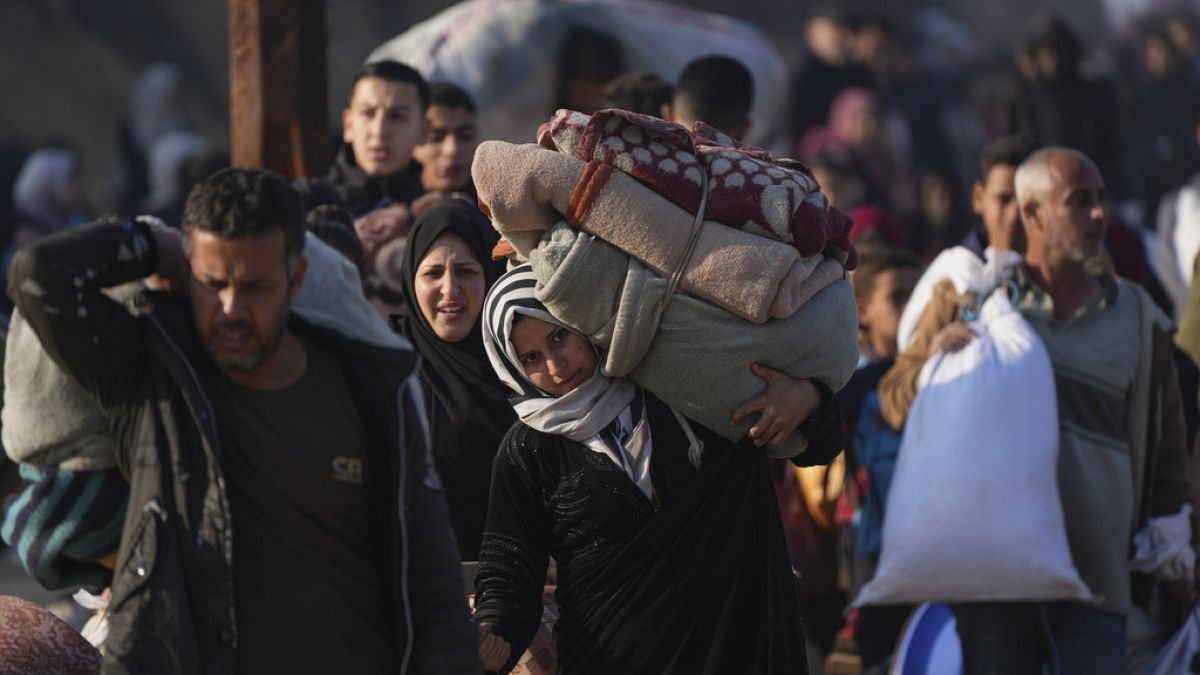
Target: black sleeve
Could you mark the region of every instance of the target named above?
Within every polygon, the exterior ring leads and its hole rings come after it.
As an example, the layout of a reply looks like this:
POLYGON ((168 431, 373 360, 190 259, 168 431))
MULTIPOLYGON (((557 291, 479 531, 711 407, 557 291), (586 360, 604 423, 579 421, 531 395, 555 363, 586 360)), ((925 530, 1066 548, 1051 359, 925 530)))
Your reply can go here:
POLYGON ((29 244, 17 253, 10 267, 8 292, 12 300, 38 337, 47 354, 99 401, 102 406, 110 409, 128 403, 134 398, 146 373, 148 361, 141 327, 127 309, 104 294, 101 290, 149 276, 157 268, 158 256, 155 240, 147 224, 137 221, 109 219, 57 233, 29 244))
POLYGON ((319 206, 325 205, 344 206, 344 198, 338 189, 327 179, 322 177, 316 178, 306 178, 296 179, 292 184, 299 194, 306 211, 310 211, 319 206))
POLYGON ((791 459, 796 466, 809 466, 826 465, 833 461, 845 446, 845 434, 840 406, 831 389, 814 378, 811 382, 820 390, 821 402, 817 410, 802 423, 798 429, 809 442, 807 449, 791 459))
POLYGON ((550 525, 531 459, 534 432, 519 423, 509 431, 494 462, 488 513, 476 577, 476 623, 492 623, 492 632, 507 641, 512 649, 509 662, 501 672, 507 672, 530 645, 542 614, 542 596, 550 554, 550 525))
POLYGON ((470 619, 457 545, 454 538, 444 491, 434 465, 421 418, 423 413, 419 404, 420 391, 414 375, 404 389, 401 402, 404 418, 406 468, 407 472, 404 521, 409 529, 407 540, 409 567, 407 586, 411 601, 413 636, 411 665, 413 673, 482 673, 478 653, 478 633, 470 619))

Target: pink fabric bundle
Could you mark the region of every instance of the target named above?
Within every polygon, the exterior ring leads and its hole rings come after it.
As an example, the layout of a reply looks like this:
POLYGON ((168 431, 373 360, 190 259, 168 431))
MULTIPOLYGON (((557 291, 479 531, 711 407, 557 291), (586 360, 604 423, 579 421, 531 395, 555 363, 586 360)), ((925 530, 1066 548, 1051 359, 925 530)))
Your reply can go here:
POLYGON ((0 673, 53 673, 65 675, 88 675, 99 673, 101 669, 101 656, 97 649, 71 627, 40 606, 15 596, 0 596, 0 673))
POLYGON ((679 125, 622 110, 602 110, 591 116, 562 109, 538 130, 539 145, 588 162, 597 161, 615 167, 689 213, 695 214, 700 205, 704 170, 710 174, 708 201, 705 210, 705 219, 794 245, 803 257, 823 252, 845 261, 847 270, 857 265, 857 256, 848 238, 850 222, 843 212, 829 205, 807 167, 791 159, 776 159, 762 149, 739 145, 710 126, 697 122, 691 133, 679 125))
MULTIPOLYGON (((691 235, 695 217, 619 170, 596 161, 590 163, 531 144, 517 145, 489 140, 478 147, 472 171, 481 207, 522 259, 538 246, 545 231, 561 221, 594 234, 643 262, 660 275, 669 276, 681 259, 691 235)), ((820 254, 802 259, 794 246, 706 220, 680 282, 680 288, 757 324, 772 318, 787 318, 819 290, 845 275, 841 264, 820 254)))

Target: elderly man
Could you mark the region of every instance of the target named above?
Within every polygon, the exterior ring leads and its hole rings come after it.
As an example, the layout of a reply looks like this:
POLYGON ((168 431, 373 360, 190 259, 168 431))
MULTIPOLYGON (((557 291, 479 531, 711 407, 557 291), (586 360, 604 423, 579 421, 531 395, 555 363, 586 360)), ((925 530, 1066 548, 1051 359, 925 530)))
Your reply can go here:
MULTIPOLYGON (((1040 337, 1049 354, 1056 379, 1060 440, 1058 483, 1073 561, 1098 602, 970 603, 954 606, 967 675, 1041 673, 1043 664, 1057 661, 1060 673, 1124 673, 1127 624, 1148 607, 1156 578, 1179 600, 1194 603, 1193 556, 1190 541, 1186 437, 1168 322, 1143 289, 1103 270, 1105 224, 1104 183, 1093 161, 1077 151, 1055 146, 1034 153, 1018 167, 1015 178, 1018 207, 1028 243, 1023 263, 1012 274, 1020 292, 1016 307, 1040 337), (1139 543, 1153 538, 1158 546, 1153 554, 1139 543)), ((963 323, 956 321, 940 328, 927 352, 960 348, 974 336, 963 323)), ((880 387, 882 399, 912 401, 890 390, 914 386, 915 378, 889 373, 880 387)), ((902 357, 905 370, 920 370, 921 361, 902 357)), ((903 418, 906 409, 888 416, 903 418)))

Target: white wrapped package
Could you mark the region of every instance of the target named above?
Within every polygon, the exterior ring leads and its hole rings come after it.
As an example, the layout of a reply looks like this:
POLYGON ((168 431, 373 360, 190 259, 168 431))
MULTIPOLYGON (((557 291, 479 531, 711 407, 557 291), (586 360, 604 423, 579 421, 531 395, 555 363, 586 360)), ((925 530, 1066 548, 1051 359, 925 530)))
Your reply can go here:
POLYGON ((936 354, 923 368, 918 381, 919 392, 908 417, 885 513, 881 558, 875 578, 861 590, 853 605, 935 602, 1086 600, 1092 597, 1071 560, 1057 484, 1058 422, 1054 376, 1044 345, 1000 289, 987 299, 973 328, 978 337, 960 352, 936 354))
POLYGON ((486 113, 480 116, 480 138, 522 142, 534 141, 538 128, 558 106, 554 98, 558 75, 557 54, 572 28, 587 28, 613 37, 620 46, 623 72, 651 72, 674 84, 685 66, 696 58, 713 54, 728 55, 745 65, 754 79, 754 99, 749 115, 751 124, 744 142, 770 149, 781 131, 772 127, 783 115, 787 85, 787 70, 783 59, 767 37, 752 24, 730 17, 669 3, 646 0, 572 0, 561 2, 538 0, 466 0, 453 5, 374 49, 366 62, 392 59, 411 65, 431 81, 445 80, 463 87, 486 113))

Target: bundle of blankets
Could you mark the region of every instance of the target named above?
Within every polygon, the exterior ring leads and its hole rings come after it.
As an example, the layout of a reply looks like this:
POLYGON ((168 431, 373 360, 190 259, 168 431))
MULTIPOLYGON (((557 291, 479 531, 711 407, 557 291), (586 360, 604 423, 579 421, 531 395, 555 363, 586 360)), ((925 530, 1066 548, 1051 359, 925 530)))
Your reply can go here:
MULTIPOLYGON (((856 306, 846 272, 858 263, 848 236, 851 223, 844 213, 830 206, 806 166, 736 142, 701 122, 691 129, 627 111, 605 110, 590 116, 562 109, 538 131, 538 144, 516 145, 495 141, 479 145, 472 169, 481 207, 513 249, 513 259, 531 262, 538 279, 537 296, 555 316, 603 348, 602 372, 611 377, 627 376, 687 416, 733 441, 744 436, 752 421, 731 425, 731 412, 766 389, 748 367, 753 360, 796 378, 814 378, 837 390, 848 380, 858 360, 856 306)), ((798 434, 773 455, 794 456, 804 449, 806 441, 798 434)))

